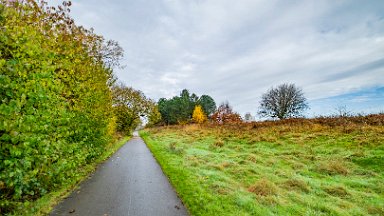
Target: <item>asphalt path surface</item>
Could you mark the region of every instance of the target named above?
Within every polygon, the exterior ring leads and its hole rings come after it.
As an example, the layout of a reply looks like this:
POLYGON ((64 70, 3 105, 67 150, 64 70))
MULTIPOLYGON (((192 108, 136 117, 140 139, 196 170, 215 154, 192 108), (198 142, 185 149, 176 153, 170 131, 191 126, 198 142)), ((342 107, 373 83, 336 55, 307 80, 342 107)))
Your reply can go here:
POLYGON ((69 196, 56 206, 50 215, 54 216, 58 215, 105 216, 171 216, 188 215, 187 211, 173 189, 160 167, 143 141, 137 134, 122 147, 108 160, 99 166, 96 172, 69 196))

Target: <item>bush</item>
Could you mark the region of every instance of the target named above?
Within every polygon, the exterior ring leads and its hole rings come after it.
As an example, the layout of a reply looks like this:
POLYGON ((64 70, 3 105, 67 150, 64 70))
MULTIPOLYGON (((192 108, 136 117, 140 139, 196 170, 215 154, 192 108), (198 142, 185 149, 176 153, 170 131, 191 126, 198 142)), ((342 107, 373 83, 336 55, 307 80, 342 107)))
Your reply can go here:
POLYGON ((217 110, 211 117, 214 123, 221 124, 227 124, 227 123, 231 124, 235 124, 242 123, 242 121, 241 117, 238 113, 234 112, 233 111, 232 107, 230 106, 228 102, 224 103, 222 103, 218 108, 217 110))

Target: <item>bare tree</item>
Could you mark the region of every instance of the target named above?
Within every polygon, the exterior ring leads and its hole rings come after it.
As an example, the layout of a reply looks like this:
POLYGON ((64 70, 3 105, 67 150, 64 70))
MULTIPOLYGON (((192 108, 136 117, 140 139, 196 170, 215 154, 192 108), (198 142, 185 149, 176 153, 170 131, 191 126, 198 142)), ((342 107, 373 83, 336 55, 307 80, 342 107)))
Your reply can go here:
POLYGON ((294 117, 298 117, 302 116, 303 111, 308 108, 304 95, 301 89, 297 87, 293 84, 289 84, 285 83, 285 84, 280 85, 275 88, 271 88, 268 92, 262 95, 262 99, 260 105, 259 111, 259 115, 265 117, 269 117, 282 119, 294 117))

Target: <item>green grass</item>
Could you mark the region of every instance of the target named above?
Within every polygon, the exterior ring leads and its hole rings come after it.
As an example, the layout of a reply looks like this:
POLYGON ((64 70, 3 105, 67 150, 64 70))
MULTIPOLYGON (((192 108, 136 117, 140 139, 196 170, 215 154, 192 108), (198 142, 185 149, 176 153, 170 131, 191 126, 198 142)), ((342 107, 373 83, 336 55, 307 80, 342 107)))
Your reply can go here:
POLYGON ((33 202, 24 203, 24 208, 17 211, 12 214, 15 215, 22 215, 31 216, 48 215, 52 211, 53 207, 59 203, 62 199, 66 197, 84 180, 93 172, 94 172, 98 165, 107 159, 128 141, 131 137, 124 137, 115 143, 110 143, 110 145, 106 147, 106 151, 94 162, 78 169, 78 175, 72 179, 68 179, 68 182, 59 189, 55 191, 49 193, 37 200, 33 202))
POLYGON ((155 156, 186 206, 192 215, 384 215, 384 126, 352 126, 347 130, 343 127, 333 127, 316 124, 300 124, 298 125, 278 125, 266 127, 254 128, 246 125, 233 127, 215 126, 200 126, 192 125, 146 129, 140 133, 155 156))

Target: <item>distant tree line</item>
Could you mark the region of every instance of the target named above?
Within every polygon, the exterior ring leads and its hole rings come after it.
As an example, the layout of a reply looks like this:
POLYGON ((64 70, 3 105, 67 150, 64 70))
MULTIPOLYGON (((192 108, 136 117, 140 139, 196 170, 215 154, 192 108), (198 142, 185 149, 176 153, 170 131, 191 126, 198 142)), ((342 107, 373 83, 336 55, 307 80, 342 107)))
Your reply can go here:
POLYGON ((208 120, 221 124, 232 123, 237 122, 241 122, 241 117, 238 113, 234 112, 232 108, 228 102, 223 103, 216 109, 216 103, 212 97, 208 95, 203 95, 199 97, 195 93, 190 94, 188 90, 184 88, 181 92, 179 96, 176 96, 170 99, 162 98, 158 101, 158 109, 161 115, 161 123, 166 124, 182 124, 194 122, 197 123, 203 123, 208 120))
POLYGON ((166 124, 179 124, 191 122, 194 109, 199 105, 201 109, 205 116, 211 116, 216 109, 216 104, 212 97, 208 95, 203 95, 199 97, 194 93, 190 94, 188 90, 184 88, 181 92, 179 96, 176 96, 170 99, 162 98, 158 101, 158 109, 161 115, 162 122, 166 124))
MULTIPOLYGON (((161 115, 161 121, 159 117, 155 120, 164 124, 183 124, 191 122, 202 123, 208 120, 219 124, 234 123, 241 122, 242 120, 241 116, 232 109, 228 102, 222 103, 216 110, 216 104, 212 97, 208 95, 203 95, 199 98, 195 93, 190 94, 188 90, 184 88, 179 95, 170 99, 162 98, 157 102, 158 110, 161 115)), ((304 110, 308 108, 304 95, 301 89, 293 84, 287 84, 285 83, 269 90, 264 95, 263 93, 259 108, 259 116, 268 117, 281 119, 297 117, 301 117, 304 110)), ((245 117, 245 121, 250 121, 252 117, 248 112, 245 117)))

